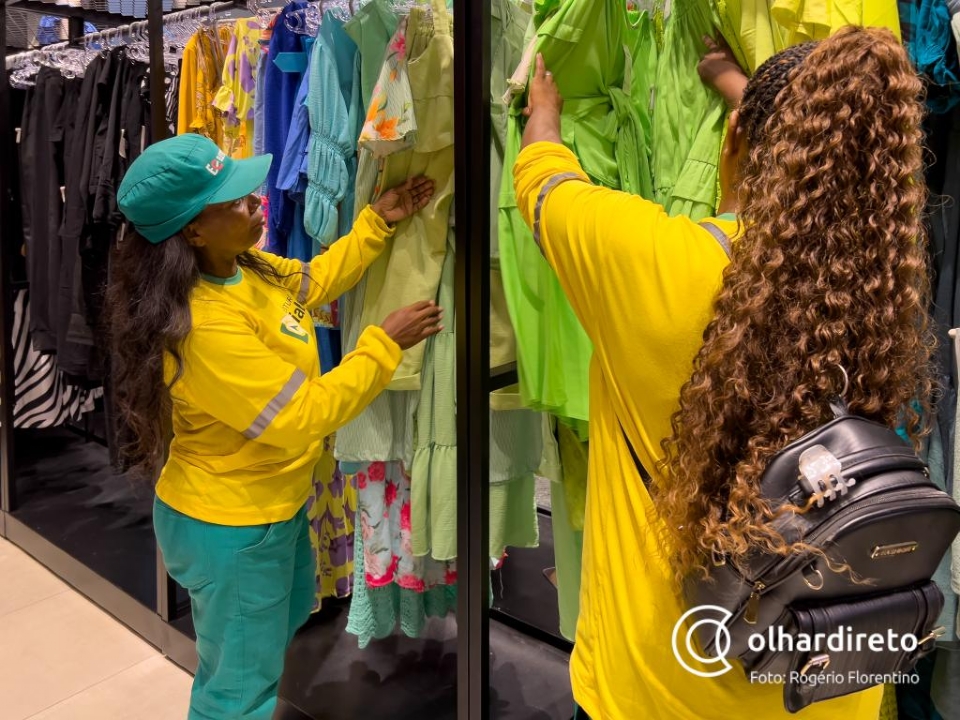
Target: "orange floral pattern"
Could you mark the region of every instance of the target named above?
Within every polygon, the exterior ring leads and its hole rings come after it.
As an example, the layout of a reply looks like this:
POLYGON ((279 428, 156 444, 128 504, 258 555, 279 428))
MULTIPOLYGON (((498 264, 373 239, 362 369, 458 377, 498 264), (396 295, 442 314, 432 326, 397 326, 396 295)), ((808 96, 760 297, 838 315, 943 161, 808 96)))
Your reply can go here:
POLYGON ((412 95, 406 65, 406 20, 402 20, 388 47, 388 54, 384 62, 359 139, 359 146, 367 149, 376 157, 381 158, 415 144, 417 127, 413 109, 412 95))

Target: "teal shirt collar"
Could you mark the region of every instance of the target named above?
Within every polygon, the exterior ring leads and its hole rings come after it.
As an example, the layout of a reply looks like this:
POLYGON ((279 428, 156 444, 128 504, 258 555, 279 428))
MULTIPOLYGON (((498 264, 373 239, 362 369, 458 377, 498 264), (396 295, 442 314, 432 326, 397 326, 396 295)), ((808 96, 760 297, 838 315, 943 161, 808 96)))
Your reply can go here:
POLYGON ((201 273, 201 278, 204 280, 213 284, 224 286, 230 286, 239 284, 242 279, 242 270, 238 267, 236 272, 233 276, 226 278, 217 277, 201 273))

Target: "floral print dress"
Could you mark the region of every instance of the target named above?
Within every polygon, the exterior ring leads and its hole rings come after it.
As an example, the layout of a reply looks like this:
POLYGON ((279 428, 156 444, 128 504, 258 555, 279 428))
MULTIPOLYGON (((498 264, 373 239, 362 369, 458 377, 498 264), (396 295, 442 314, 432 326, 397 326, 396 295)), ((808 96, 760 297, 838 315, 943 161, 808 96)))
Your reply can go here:
POLYGON ((413 556, 411 532, 410 476, 401 461, 364 463, 341 463, 348 485, 355 483, 360 496, 355 534, 355 565, 356 579, 347 628, 348 632, 357 635, 362 649, 373 639, 381 639, 393 634, 397 626, 409 637, 420 637, 427 617, 443 617, 456 608, 456 562, 437 562, 428 556, 413 556))

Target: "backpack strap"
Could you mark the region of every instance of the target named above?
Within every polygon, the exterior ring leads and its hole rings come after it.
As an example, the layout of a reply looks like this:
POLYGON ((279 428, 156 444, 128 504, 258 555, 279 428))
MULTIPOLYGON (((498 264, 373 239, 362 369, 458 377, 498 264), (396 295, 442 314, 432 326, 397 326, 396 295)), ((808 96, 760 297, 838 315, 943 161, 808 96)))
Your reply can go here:
MULTIPOLYGON (((728 258, 731 256, 732 247, 729 239, 725 233, 716 225, 710 222, 705 221, 698 223, 713 236, 721 246, 728 258)), ((651 476, 642 464, 622 425, 623 424, 618 422, 622 435, 627 445, 634 463, 645 485, 649 487, 651 480, 651 476)), ((550 181, 544 189, 547 191, 552 187, 552 183, 558 183, 568 179, 581 179, 575 176, 574 178, 562 176, 558 176, 550 181)))
POLYGON ((710 233, 717 241, 720 244, 728 258, 731 258, 732 248, 731 243, 728 237, 718 226, 710 222, 703 221, 698 224, 710 233))
POLYGON ((642 464, 622 425, 618 419, 618 423, 622 435, 627 445, 636 468, 645 486, 649 488, 651 481, 651 477, 642 464))

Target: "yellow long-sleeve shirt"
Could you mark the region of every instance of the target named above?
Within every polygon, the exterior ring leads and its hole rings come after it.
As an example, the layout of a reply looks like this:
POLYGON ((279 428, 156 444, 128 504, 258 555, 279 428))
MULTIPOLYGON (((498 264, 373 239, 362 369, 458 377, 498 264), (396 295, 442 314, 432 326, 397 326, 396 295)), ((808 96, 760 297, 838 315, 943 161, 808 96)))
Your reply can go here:
MULTIPOLYGON (((571 670, 575 699, 593 719, 602 720, 729 720, 735 718, 829 720, 877 720, 883 688, 813 705, 795 716, 784 711, 781 684, 751 685, 738 665, 721 677, 703 678, 684 670, 672 652, 672 632, 687 607, 673 589, 670 558, 663 555, 658 540, 659 518, 632 459, 620 429, 621 422, 644 467, 653 472, 662 456, 660 440, 670 434, 670 416, 678 408, 680 387, 689 379, 727 262, 726 254, 711 233, 685 217, 668 217, 660 206, 635 196, 591 185, 573 153, 557 143, 535 143, 521 152, 514 167, 517 202, 595 348, 590 370, 590 446, 580 612, 571 670), (579 180, 555 183, 564 175, 579 180)), ((712 222, 735 238, 737 222, 715 218, 712 222)), ((701 671, 711 672, 717 667, 699 665, 701 671)), ((684 659, 695 668, 699 666, 688 656, 684 659)))
MULTIPOLYGON (((339 366, 321 377, 315 333, 308 311, 335 298, 354 285, 383 249, 391 230, 369 207, 360 215, 351 233, 309 264, 261 253, 285 278, 280 288, 243 269, 230 279, 203 278, 191 296, 192 328, 183 346, 183 375, 172 384, 174 438, 156 490, 159 497, 174 509, 200 520, 223 525, 250 525, 289 520, 306 501, 311 488, 312 470, 322 452, 322 439, 352 419, 388 385, 401 358, 400 347, 377 326, 368 327, 339 366)), ((168 384, 175 376, 176 364, 168 355, 164 364, 168 384)))

